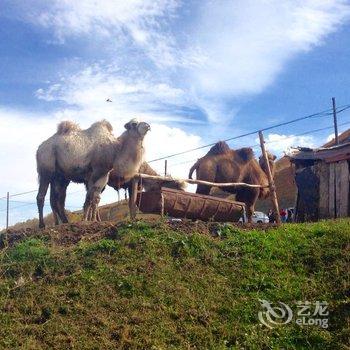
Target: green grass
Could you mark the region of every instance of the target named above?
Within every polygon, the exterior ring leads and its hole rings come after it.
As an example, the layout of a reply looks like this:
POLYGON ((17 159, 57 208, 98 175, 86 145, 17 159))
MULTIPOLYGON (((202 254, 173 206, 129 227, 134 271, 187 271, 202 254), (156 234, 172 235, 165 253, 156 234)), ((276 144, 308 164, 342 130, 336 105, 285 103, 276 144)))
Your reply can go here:
POLYGON ((190 234, 172 230, 165 224, 140 222, 122 225, 107 237, 94 242, 82 242, 77 245, 61 246, 53 243, 49 238, 41 239, 27 238, 11 248, 3 249, 0 254, 0 349, 259 349, 349 349, 349 268, 350 222, 345 220, 308 224, 292 224, 267 231, 242 231, 229 225, 221 225, 218 238, 194 232, 190 234), (295 312, 297 301, 328 301, 330 314, 328 329, 312 326, 299 327, 295 322, 271 329, 260 324, 257 314, 260 309, 259 299, 289 304, 295 312))

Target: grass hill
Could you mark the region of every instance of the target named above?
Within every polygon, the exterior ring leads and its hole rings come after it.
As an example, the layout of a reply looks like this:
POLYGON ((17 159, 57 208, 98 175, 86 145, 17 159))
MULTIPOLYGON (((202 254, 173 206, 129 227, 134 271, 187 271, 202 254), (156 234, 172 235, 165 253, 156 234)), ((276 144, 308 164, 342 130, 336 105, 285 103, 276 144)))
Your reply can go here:
POLYGON ((108 222, 91 224, 85 223, 68 224, 40 231, 29 229, 0 235, 0 349, 260 349, 349 349, 349 276, 350 220, 328 221, 311 224, 288 224, 279 228, 261 229, 245 229, 225 224, 181 222, 169 223, 164 219, 113 224, 108 222), (293 322, 270 329, 260 324, 257 314, 260 309, 259 299, 289 304, 295 313, 297 301, 327 301, 329 305, 329 328, 325 329, 317 326, 299 326, 293 322))

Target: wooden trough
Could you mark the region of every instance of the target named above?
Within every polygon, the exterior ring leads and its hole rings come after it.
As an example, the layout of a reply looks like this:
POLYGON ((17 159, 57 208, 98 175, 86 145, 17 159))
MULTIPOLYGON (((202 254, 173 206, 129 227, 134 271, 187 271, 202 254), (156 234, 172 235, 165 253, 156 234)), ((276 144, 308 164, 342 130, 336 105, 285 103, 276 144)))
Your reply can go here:
POLYGON ((204 221, 229 222, 238 222, 241 217, 244 217, 245 205, 244 203, 238 202, 216 197, 192 193, 163 187, 159 191, 143 192, 139 193, 137 199, 138 206, 141 212, 149 214, 153 214, 168 215, 175 218, 179 218, 198 219, 204 221))

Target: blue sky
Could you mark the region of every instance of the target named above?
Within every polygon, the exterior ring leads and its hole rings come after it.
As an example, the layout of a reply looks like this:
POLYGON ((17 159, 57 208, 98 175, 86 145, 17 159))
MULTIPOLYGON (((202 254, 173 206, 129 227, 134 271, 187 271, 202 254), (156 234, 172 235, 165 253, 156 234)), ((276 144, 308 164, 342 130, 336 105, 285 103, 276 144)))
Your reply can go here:
MULTIPOLYGON (((0 195, 36 189, 35 151, 39 144, 53 133, 58 122, 65 119, 73 119, 86 128, 94 121, 105 118, 111 121, 117 134, 121 133, 124 122, 136 116, 152 124, 152 130, 146 141, 148 160, 299 117, 331 107, 331 97, 335 95, 338 105, 350 104, 349 88, 350 82, 349 38, 350 30, 350 2, 337 0, 281 1, 274 0, 252 1, 227 1, 131 0, 126 2, 109 0, 17 1, 2 0, 0 15, 0 152, 4 171, 0 176, 0 195), (113 103, 105 103, 106 98, 111 98, 113 103)), ((290 125, 266 133, 266 139, 274 142, 269 145, 270 150, 281 156, 289 146, 316 146, 321 144, 332 134, 331 130, 300 137, 295 136, 306 131, 331 125, 332 119, 328 117, 290 125)), ((169 160, 170 171, 176 176, 186 176, 190 163, 206 151, 200 151, 169 160)), ((256 143, 255 136, 230 143, 233 148, 256 143)), ((80 207, 84 190, 80 194, 72 195, 70 205, 80 207)), ((339 123, 350 121, 349 112, 339 114, 339 123)), ((115 199, 115 193, 109 192, 103 198, 104 203, 115 199)), ((13 220, 29 213, 25 207, 13 220)), ((163 163, 154 164, 155 168, 162 170, 163 163)), ((27 201, 32 201, 34 196, 29 196, 27 201)), ((77 191, 73 185, 70 192, 77 191)))

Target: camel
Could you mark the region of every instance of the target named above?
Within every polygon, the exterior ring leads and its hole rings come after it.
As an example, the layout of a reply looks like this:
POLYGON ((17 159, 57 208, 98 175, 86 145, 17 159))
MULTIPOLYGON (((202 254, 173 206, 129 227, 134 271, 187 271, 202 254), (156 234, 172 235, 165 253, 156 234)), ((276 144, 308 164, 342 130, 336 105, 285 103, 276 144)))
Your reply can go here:
POLYGON ((146 133, 150 130, 150 126, 144 122, 138 122, 134 119, 125 124, 126 131, 116 139, 112 133, 112 126, 108 121, 104 120, 94 123, 88 129, 83 130, 76 124, 69 121, 61 122, 58 126, 56 133, 40 145, 37 151, 37 167, 39 178, 39 188, 37 198, 37 202, 39 214, 39 228, 45 227, 43 216, 43 207, 47 189, 50 184, 50 201, 56 221, 58 216, 62 222, 68 222, 64 209, 65 192, 61 188, 66 188, 70 181, 86 184, 87 192, 84 207, 84 220, 96 220, 97 214, 97 207, 100 200, 100 193, 107 183, 109 173, 112 169, 121 177, 134 177, 143 161, 144 150, 142 144, 146 133))
MULTIPOLYGON (((184 190, 186 186, 186 183, 182 181, 169 178, 170 179, 159 181, 158 179, 157 181, 150 179, 142 179, 142 182, 140 184, 145 191, 154 191, 158 190, 162 187, 173 188, 173 189, 184 190)), ((131 190, 132 192, 131 183, 132 178, 123 178, 119 177, 117 173, 113 169, 109 176, 108 185, 118 191, 120 188, 127 189, 129 193, 129 196, 131 196, 131 190)), ((154 170, 152 168, 147 162, 143 162, 140 167, 139 173, 148 175, 159 176, 159 174, 154 170)))
MULTIPOLYGON (((232 150, 225 142, 217 142, 209 151, 205 156, 199 159, 191 168, 189 174, 189 178, 191 179, 194 171, 196 171, 197 179, 212 182, 226 183, 229 182, 242 182, 264 186, 269 186, 266 172, 267 168, 263 157, 261 156, 258 163, 251 148, 244 148, 236 150, 232 150)), ((246 204, 248 222, 252 223, 252 215, 254 211, 255 204, 258 198, 266 198, 269 194, 269 188, 249 188, 241 186, 223 187, 221 189, 225 191, 236 195, 236 200, 246 204)), ((197 185, 197 189, 196 193, 210 195, 211 186, 197 185)), ((273 176, 275 167, 274 162, 277 156, 268 153, 269 164, 273 176)))
MULTIPOLYGON (((186 187, 186 183, 182 181, 169 178, 168 180, 157 181, 150 179, 142 179, 139 184, 139 191, 143 188, 146 192, 151 191, 157 191, 164 187, 171 188, 179 190, 184 191, 186 187)), ((112 170, 109 176, 108 185, 112 187, 118 191, 120 188, 127 189, 129 194, 129 198, 132 198, 132 179, 121 178, 112 170)), ((139 170, 139 173, 148 175, 159 176, 157 172, 151 168, 147 162, 143 162, 139 170)), ((132 212, 132 208, 130 207, 132 204, 129 200, 130 213, 132 212)))
MULTIPOLYGON (((58 225, 59 221, 58 208, 63 208, 64 213, 66 190, 69 182, 63 180, 55 181, 55 189, 51 184, 51 189, 55 190, 55 195, 52 195, 54 203, 51 202, 52 211, 54 216, 55 224, 58 225)), ((163 187, 171 188, 180 190, 185 191, 186 183, 182 181, 169 178, 169 180, 158 181, 147 179, 142 179, 142 181, 139 185, 141 191, 142 187, 145 191, 156 191, 163 187)), ((132 177, 125 178, 119 176, 118 172, 113 169, 109 174, 108 185, 118 191, 122 188, 128 191, 130 199, 132 196, 132 177)), ((156 176, 160 175, 156 171, 151 168, 147 162, 143 162, 139 168, 138 173, 156 176)), ((97 211, 97 220, 101 222, 99 214, 97 211)))

